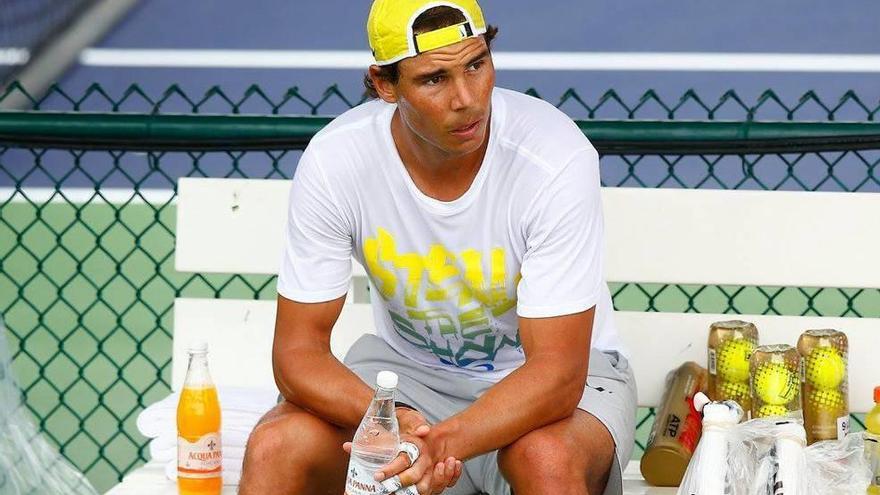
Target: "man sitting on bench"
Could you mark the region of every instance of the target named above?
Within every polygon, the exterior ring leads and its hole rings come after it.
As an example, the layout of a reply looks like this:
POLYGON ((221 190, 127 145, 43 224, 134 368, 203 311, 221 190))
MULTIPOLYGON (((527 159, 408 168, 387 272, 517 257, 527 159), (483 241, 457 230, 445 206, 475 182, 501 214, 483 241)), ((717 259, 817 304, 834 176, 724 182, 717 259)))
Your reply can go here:
POLYGON ((275 378, 284 399, 260 421, 247 442, 240 494, 342 494, 351 438, 372 398, 374 381, 379 370, 397 371, 401 438, 416 445, 421 453, 413 464, 402 454, 381 473, 423 493, 477 494, 622 493, 621 467, 627 464, 633 445, 637 392, 631 368, 623 354, 613 320, 611 297, 603 273, 603 228, 597 151, 568 117, 547 102, 496 87, 490 44, 498 30, 487 26, 476 0, 375 0, 366 28, 375 59, 364 81, 374 99, 341 115, 314 137, 298 164, 291 189, 284 255, 278 281, 278 302, 273 357, 275 378), (350 281, 352 255, 368 270, 377 335, 366 335, 354 343, 342 364, 331 354, 330 332, 343 307, 350 281))

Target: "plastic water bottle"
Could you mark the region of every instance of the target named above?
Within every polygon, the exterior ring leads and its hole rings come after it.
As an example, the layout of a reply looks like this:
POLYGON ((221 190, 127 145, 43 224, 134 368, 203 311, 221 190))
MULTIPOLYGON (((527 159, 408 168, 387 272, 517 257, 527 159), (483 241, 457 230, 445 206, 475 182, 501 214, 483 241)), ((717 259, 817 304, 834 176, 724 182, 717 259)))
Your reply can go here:
POLYGON ((353 438, 350 462, 346 480, 345 495, 371 495, 387 492, 381 483, 374 480, 374 473, 390 462, 398 455, 399 437, 399 428, 395 411, 394 394, 398 381, 398 376, 390 371, 381 371, 377 377, 377 387, 374 397, 353 438))

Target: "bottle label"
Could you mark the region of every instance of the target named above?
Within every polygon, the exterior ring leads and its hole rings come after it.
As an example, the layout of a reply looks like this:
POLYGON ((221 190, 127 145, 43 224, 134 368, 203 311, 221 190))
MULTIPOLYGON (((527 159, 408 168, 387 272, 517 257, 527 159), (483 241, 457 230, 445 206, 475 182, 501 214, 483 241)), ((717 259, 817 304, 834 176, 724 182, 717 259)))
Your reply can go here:
POLYGON ((210 478, 219 476, 221 472, 222 458, 221 438, 219 433, 211 433, 203 436, 193 443, 182 437, 178 437, 178 476, 186 478, 210 478))
POLYGON ((845 416, 842 416, 837 419, 837 439, 841 441, 849 433, 850 427, 849 415, 845 416))
POLYGON ((716 362, 716 350, 713 348, 708 348, 708 370, 711 375, 717 375, 716 362))
POLYGON ((364 495, 383 494, 388 491, 383 487, 381 483, 374 480, 374 471, 361 463, 356 457, 351 456, 347 476, 345 490, 345 495, 364 495))
POLYGON ((696 409, 693 402, 693 396, 689 396, 686 400, 689 409, 684 421, 684 425, 678 439, 679 443, 686 449, 688 453, 693 454, 699 441, 702 431, 702 425, 700 413, 696 409))

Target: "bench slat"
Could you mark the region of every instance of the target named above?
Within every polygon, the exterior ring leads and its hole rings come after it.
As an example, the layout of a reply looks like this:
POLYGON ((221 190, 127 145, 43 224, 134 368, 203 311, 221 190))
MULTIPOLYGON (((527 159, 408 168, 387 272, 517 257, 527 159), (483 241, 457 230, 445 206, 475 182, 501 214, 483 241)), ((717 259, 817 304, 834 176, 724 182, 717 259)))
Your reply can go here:
MULTIPOLYGON (((276 309, 276 301, 179 298, 174 302, 174 329, 172 371, 172 388, 177 391, 181 388, 188 363, 186 349, 188 343, 194 340, 208 341, 211 376, 217 385, 261 388, 269 390, 277 390, 272 371, 271 355, 276 309)), ((341 359, 355 340, 366 331, 374 332, 372 310, 370 304, 346 304, 344 309, 331 335, 331 351, 341 359)))
MULTIPOLYGON (((254 274, 278 274, 286 220, 290 180, 252 179, 181 178, 178 183, 175 269, 181 272, 254 274)), ((353 260, 353 277, 364 277, 366 273, 361 265, 353 260)))
POLYGON ((877 261, 877 248, 880 244, 880 194, 770 191, 686 190, 634 188, 616 188, 603 191, 608 243, 608 279, 612 281, 764 286, 880 288, 880 265, 877 261))
MULTIPOLYGON (((607 277, 610 281, 818 287, 880 288, 880 265, 876 259, 876 247, 880 245, 880 195, 869 193, 835 193, 762 191, 684 190, 636 188, 603 188, 607 232, 607 277)), ((288 180, 183 178, 179 183, 176 269, 185 272, 274 274, 278 273, 289 186, 288 180)), ((365 276, 364 269, 354 262, 355 276, 365 276)))
MULTIPOLYGON (((275 389, 270 355, 275 315, 274 301, 191 299, 175 299, 174 326, 175 330, 172 381, 174 389, 180 388, 186 368, 185 344, 192 339, 204 339, 210 343, 212 376, 217 384, 275 389)), ((640 406, 654 406, 660 403, 666 374, 689 359, 705 365, 708 327, 714 321, 733 319, 733 315, 700 314, 617 312, 616 320, 632 361, 638 384, 640 406)), ((762 343, 795 343, 802 330, 813 328, 836 328, 846 332, 853 349, 880 349, 880 319, 749 315, 742 317, 758 325, 762 343)), ((365 331, 375 332, 370 304, 351 304, 346 306, 331 336, 331 348, 337 357, 343 356, 353 342, 365 331)), ((850 352, 850 404, 853 411, 864 412, 873 407, 871 393, 878 377, 872 362, 872 353, 850 352)))

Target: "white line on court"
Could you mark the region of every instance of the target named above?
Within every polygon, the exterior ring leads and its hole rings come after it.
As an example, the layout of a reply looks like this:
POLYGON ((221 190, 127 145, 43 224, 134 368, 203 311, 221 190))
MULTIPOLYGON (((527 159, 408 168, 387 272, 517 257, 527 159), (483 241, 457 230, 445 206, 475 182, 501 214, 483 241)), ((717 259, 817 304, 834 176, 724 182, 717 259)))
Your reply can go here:
MULTIPOLYGON (((851 72, 874 73, 880 72, 880 55, 834 54, 739 53, 629 52, 495 52, 493 56, 497 67, 502 70, 629 71, 698 71, 721 72, 809 72, 832 73, 851 72)), ((286 69, 365 69, 371 62, 371 55, 365 51, 273 50, 253 50, 115 49, 93 48, 82 51, 79 63, 88 66, 130 67, 233 68, 286 69)))
POLYGON ((0 47, 0 65, 22 65, 27 63, 30 57, 29 50, 22 48, 16 48, 0 47))
MULTIPOLYGON (((4 202, 11 198, 13 203, 25 203, 29 201, 37 204, 52 203, 67 203, 82 204, 90 201, 94 204, 121 204, 125 203, 140 204, 150 203, 156 205, 163 205, 173 198, 173 191, 169 189, 138 189, 139 195, 135 195, 135 190, 130 188, 100 188, 100 195, 96 195, 95 188, 62 188, 58 191, 54 188, 34 188, 26 187, 18 191, 14 188, 6 187, 0 187, 0 202, 4 202)), ((177 202, 175 197, 173 202, 177 202)))

